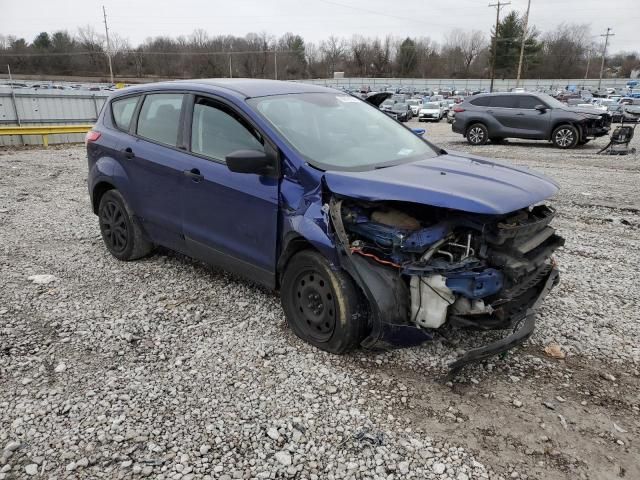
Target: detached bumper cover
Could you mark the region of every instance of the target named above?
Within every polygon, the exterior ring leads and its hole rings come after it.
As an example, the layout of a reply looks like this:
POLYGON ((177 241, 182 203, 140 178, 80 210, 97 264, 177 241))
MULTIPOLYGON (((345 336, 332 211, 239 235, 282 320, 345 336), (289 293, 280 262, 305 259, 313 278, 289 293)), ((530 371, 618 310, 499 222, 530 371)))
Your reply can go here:
POLYGON ((516 330, 510 335, 502 339, 481 347, 467 351, 463 356, 449 365, 450 369, 449 375, 453 375, 460 371, 466 365, 477 362, 507 351, 524 342, 532 335, 535 325, 537 309, 541 303, 550 291, 559 281, 559 271, 554 267, 550 272, 541 290, 533 304, 528 308, 524 317, 519 323, 516 330))

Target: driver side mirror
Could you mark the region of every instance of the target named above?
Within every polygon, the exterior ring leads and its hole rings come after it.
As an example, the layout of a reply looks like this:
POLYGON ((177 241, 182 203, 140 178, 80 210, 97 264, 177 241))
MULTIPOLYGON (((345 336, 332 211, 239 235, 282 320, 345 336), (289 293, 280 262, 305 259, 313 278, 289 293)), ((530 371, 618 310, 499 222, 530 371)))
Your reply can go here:
POLYGON ((535 109, 542 113, 546 112, 547 108, 547 107, 541 104, 535 106, 535 109))
POLYGON ((226 163, 229 170, 236 173, 248 173, 260 175, 270 175, 275 173, 275 167, 273 159, 267 153, 255 150, 237 150, 227 155, 225 158, 226 163))

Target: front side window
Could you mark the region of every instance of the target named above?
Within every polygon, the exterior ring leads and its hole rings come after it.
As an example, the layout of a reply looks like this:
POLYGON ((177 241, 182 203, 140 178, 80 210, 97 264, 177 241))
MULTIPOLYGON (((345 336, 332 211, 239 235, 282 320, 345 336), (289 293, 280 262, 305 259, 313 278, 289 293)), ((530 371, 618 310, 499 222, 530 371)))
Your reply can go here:
POLYGON ((257 133, 253 132, 230 110, 206 99, 198 99, 194 106, 191 139, 191 151, 209 157, 219 160, 224 160, 227 155, 238 150, 251 150, 264 151, 264 147, 257 133))
POLYGON ((518 98, 518 108, 525 109, 534 109, 543 103, 537 98, 532 96, 527 95, 523 95, 518 98))
POLYGON ((111 108, 113 117, 113 121, 116 127, 121 130, 128 131, 130 126, 137 103, 139 99, 139 96, 134 96, 121 99, 118 99, 111 102, 111 108))
POLYGON ((180 122, 181 108, 184 94, 150 94, 145 97, 140 113, 137 125, 137 134, 142 137, 170 146, 177 146, 178 134, 180 127, 180 122))
POLYGON ((347 95, 330 93, 307 93, 266 96, 248 100, 249 105, 268 121, 281 136, 309 163, 323 170, 339 170, 362 171, 437 156, 436 150, 412 132, 376 108, 367 103, 347 95))

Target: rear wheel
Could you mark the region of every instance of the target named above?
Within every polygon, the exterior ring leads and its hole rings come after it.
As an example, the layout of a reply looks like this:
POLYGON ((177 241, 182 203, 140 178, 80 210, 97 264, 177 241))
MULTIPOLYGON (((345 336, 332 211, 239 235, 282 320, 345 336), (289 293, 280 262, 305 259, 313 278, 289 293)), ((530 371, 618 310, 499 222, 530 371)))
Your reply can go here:
POLYGON ((138 259, 148 254, 152 250, 153 246, 145 237, 140 227, 134 219, 130 210, 121 194, 116 190, 109 190, 101 196, 98 212, 100 229, 105 246, 114 257, 126 261, 138 259))
POLYGON ((480 123, 477 123, 470 126, 467 130, 466 137, 468 142, 473 145, 482 145, 486 144, 489 136, 486 126, 480 123))
POLYGON ((304 250, 293 257, 287 265, 282 279, 281 292, 282 305, 289 325, 297 336, 320 349, 333 353, 340 354, 356 348, 364 337, 367 322, 362 307, 359 293, 350 277, 341 270, 333 270, 327 260, 320 253, 310 250, 304 250))
POLYGON ((579 135, 578 131, 574 126, 566 124, 567 125, 560 125, 553 131, 551 140, 554 145, 558 148, 565 149, 570 149, 575 147, 578 143, 579 139, 579 135))

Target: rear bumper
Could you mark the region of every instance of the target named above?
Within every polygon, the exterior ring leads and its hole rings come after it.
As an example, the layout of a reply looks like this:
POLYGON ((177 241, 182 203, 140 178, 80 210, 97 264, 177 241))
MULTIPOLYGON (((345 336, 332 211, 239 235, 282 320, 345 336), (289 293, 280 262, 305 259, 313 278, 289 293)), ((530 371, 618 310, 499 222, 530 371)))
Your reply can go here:
POLYGON ((534 330, 536 319, 537 309, 541 303, 551 290, 559 281, 559 271, 554 267, 548 275, 541 290, 532 305, 528 308, 524 317, 518 324, 512 334, 499 340, 478 348, 467 351, 464 355, 449 365, 450 369, 450 375, 453 375, 461 370, 466 365, 477 362, 507 351, 524 342, 531 336, 534 330))
POLYGON ((456 133, 464 135, 465 132, 464 131, 462 124, 454 118, 454 120, 452 124, 452 130, 455 134, 456 133))

